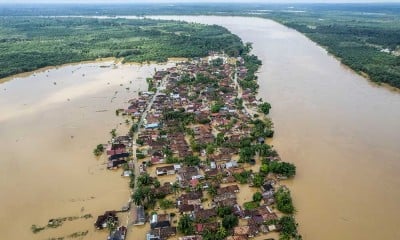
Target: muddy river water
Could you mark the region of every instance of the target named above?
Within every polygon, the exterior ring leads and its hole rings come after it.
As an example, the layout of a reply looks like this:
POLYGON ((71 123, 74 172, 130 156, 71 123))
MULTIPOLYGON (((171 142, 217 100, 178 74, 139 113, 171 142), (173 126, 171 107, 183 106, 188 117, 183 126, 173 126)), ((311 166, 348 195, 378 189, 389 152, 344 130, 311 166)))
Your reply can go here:
POLYGON ((137 95, 139 90, 147 90, 146 77, 151 77, 156 69, 166 68, 160 65, 122 65, 107 61, 103 62, 70 65, 50 69, 14 79, 0 84, 0 154, 0 225, 1 239, 47 239, 51 237, 64 237, 75 232, 90 230, 86 239, 106 239, 106 232, 94 231, 94 219, 67 221, 59 228, 45 230, 33 235, 30 229, 32 224, 40 226, 46 225, 48 220, 52 218, 81 216, 90 213, 95 217, 106 210, 118 210, 128 202, 129 192, 127 179, 122 178, 119 171, 109 171, 104 167, 105 157, 96 160, 92 152, 95 146, 110 139, 110 130, 116 128, 119 133, 127 133, 127 126, 123 119, 116 117, 115 109, 128 105, 127 101, 137 95))
MULTIPOLYGON (((259 75, 260 88, 259 96, 273 104, 271 115, 275 124, 276 134, 272 142, 284 160, 294 162, 298 168, 298 174, 294 181, 289 181, 297 210, 297 219, 304 239, 316 240, 345 239, 400 239, 399 221, 400 201, 400 94, 372 84, 343 66, 323 49, 299 33, 272 21, 258 18, 193 16, 187 17, 162 17, 224 26, 247 42, 253 42, 254 52, 263 62, 259 75)), ((115 109, 121 107, 141 89, 146 89, 145 78, 153 74, 155 66, 115 65, 111 62, 70 65, 40 72, 24 77, 20 77, 0 84, 0 230, 4 239, 45 239, 52 237, 65 236, 74 232, 90 230, 87 239, 106 239, 105 234, 93 230, 93 219, 68 221, 60 228, 47 230, 34 235, 29 229, 32 224, 45 225, 50 218, 76 216, 90 213, 95 216, 107 209, 117 209, 126 203, 129 194, 126 179, 122 179, 119 172, 106 172, 103 159, 96 160, 92 153, 94 146, 109 138, 109 130, 116 127, 121 133, 127 129, 121 119, 115 117, 115 109)), ((139 235, 131 234, 133 240, 139 235)))

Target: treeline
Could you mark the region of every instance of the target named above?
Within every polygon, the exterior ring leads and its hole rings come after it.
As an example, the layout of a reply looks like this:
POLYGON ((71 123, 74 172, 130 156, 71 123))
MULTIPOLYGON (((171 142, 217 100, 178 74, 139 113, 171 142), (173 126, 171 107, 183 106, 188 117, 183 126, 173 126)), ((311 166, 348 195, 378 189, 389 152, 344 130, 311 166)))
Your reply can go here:
POLYGON ((209 51, 223 51, 232 56, 238 56, 244 51, 244 47, 239 37, 230 33, 229 31, 222 27, 214 25, 210 26, 198 24, 192 24, 181 22, 144 19, 108 19, 47 17, 49 18, 35 17, 2 17, 0 21, 0 78, 18 73, 35 70, 42 67, 109 57, 123 58, 125 62, 165 61, 171 57, 195 57, 208 55, 209 51))

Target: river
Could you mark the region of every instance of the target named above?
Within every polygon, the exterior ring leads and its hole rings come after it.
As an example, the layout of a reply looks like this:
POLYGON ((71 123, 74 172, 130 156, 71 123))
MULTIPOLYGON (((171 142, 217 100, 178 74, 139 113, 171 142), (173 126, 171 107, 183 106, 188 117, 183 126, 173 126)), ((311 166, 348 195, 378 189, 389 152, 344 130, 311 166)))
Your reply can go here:
POLYGON ((294 162, 298 169, 298 173, 294 181, 289 182, 297 209, 296 218, 300 224, 299 229, 304 238, 308 240, 365 239, 400 239, 398 215, 400 211, 400 178, 398 174, 400 170, 400 94, 371 83, 342 65, 322 48, 298 32, 270 20, 257 18, 203 16, 163 16, 162 18, 209 24, 217 24, 225 27, 238 36, 245 42, 253 42, 253 52, 262 60, 263 64, 258 75, 260 85, 259 96, 272 104, 271 116, 274 122, 276 133, 273 140, 273 144, 284 160, 294 162))

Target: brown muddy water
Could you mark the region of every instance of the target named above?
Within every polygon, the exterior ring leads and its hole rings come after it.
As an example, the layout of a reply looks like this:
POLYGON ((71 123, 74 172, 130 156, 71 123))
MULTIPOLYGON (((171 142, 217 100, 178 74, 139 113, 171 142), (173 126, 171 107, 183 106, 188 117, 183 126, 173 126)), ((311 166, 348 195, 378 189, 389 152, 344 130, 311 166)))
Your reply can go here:
POLYGON ((263 62, 259 75, 260 88, 259 96, 273 104, 271 115, 275 125, 276 134, 273 140, 273 144, 279 152, 284 160, 294 162, 298 168, 298 174, 294 181, 286 183, 291 187, 297 211, 297 219, 300 224, 300 233, 308 240, 361 239, 384 239, 393 240, 400 239, 400 221, 398 217, 400 210, 400 114, 400 94, 371 83, 342 65, 322 48, 298 32, 270 20, 255 18, 200 16, 168 17, 161 18, 180 20, 224 26, 247 42, 253 42, 254 52, 263 62))
POLYGON ((94 230, 95 217, 106 210, 118 210, 128 201, 129 195, 128 181, 120 176, 121 171, 107 171, 104 164, 106 157, 96 159, 91 152, 98 143, 106 143, 110 136, 109 131, 115 127, 119 133, 127 133, 127 127, 122 117, 116 117, 115 110, 127 105, 127 101, 137 95, 138 90, 147 90, 146 77, 152 77, 155 68, 160 69, 168 65, 121 65, 108 61, 70 65, 40 71, 24 77, 19 77, 0 84, 0 154, 0 225, 1 239, 47 239, 51 237, 64 237, 75 232, 90 230, 85 239, 106 239, 107 233, 94 230), (41 226, 46 225, 49 219, 62 217, 79 216, 91 213, 94 218, 85 220, 66 221, 63 226, 33 234, 30 229, 32 223, 41 226))

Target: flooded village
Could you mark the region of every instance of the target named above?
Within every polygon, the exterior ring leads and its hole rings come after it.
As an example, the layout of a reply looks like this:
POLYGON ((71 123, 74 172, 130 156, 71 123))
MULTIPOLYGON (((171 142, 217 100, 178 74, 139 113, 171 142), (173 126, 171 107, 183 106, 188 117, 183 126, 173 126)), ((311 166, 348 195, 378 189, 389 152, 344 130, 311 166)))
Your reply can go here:
POLYGON ((130 99, 127 109, 119 109, 115 112, 132 125, 127 135, 119 136, 112 130, 112 140, 107 144, 97 146, 95 153, 99 156, 103 151, 108 157, 107 167, 111 170, 122 169, 122 176, 129 178, 132 195, 127 204, 120 209, 108 211, 97 217, 95 224, 96 229, 110 232, 108 239, 116 240, 129 239, 128 233, 134 235, 134 239, 158 240, 173 239, 187 240, 216 239, 241 240, 252 238, 257 239, 278 239, 278 232, 282 239, 301 238, 297 231, 297 225, 292 215, 295 211, 289 191, 281 181, 295 175, 295 166, 280 160, 278 153, 267 143, 267 139, 273 136, 273 126, 267 115, 271 106, 256 97, 257 81, 255 73, 261 63, 253 55, 233 58, 220 53, 211 53, 207 58, 196 58, 176 64, 176 66, 156 71, 153 77, 147 79, 148 91, 141 91, 138 98, 130 99))

